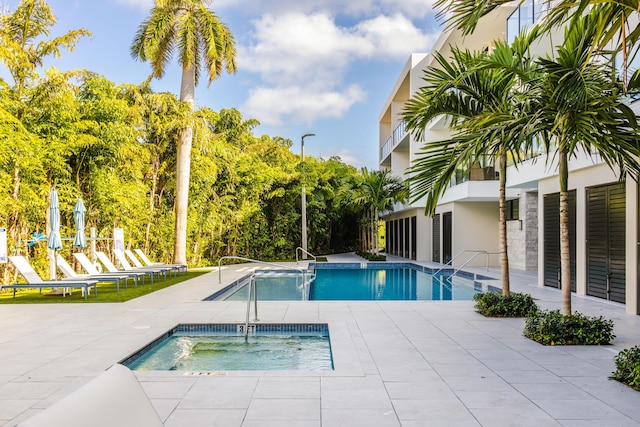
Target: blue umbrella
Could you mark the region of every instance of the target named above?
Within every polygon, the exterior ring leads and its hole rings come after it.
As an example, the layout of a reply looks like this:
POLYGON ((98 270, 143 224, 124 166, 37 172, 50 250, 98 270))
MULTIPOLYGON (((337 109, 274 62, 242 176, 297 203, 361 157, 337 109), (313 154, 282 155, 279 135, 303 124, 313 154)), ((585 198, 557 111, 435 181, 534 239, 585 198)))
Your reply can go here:
POLYGON ((56 279, 57 262, 56 255, 56 251, 62 248, 62 243, 60 233, 60 215, 58 197, 56 190, 52 189, 50 196, 50 206, 49 210, 50 220, 50 233, 47 242, 47 247, 53 251, 53 259, 51 265, 51 278, 56 279))
POLYGON ((52 250, 56 251, 57 250, 62 249, 62 243, 60 233, 60 212, 59 207, 58 196, 55 189, 51 191, 50 200, 50 232, 49 237, 47 243, 47 247, 52 250))
POLYGON ((79 197, 74 208, 73 213, 76 229, 75 240, 74 238, 73 246, 77 248, 86 248, 86 239, 84 234, 85 222, 85 215, 86 209, 84 204, 79 197))

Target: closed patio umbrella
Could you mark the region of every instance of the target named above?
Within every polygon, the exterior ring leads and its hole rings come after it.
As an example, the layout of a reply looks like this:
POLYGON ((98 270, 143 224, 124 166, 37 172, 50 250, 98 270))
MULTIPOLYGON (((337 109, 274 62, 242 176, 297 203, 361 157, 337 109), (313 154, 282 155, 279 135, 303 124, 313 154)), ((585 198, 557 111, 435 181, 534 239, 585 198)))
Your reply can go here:
POLYGON ((85 224, 85 215, 86 209, 84 204, 80 198, 78 198, 73 211, 73 214, 76 227, 76 232, 73 244, 74 247, 82 249, 86 247, 86 240, 84 232, 85 224))
POLYGON ((56 190, 52 189, 50 196, 50 205, 49 209, 50 221, 50 233, 47 242, 47 247, 54 252, 52 264, 51 278, 56 280, 57 266, 55 260, 56 259, 55 252, 63 247, 60 234, 60 215, 58 197, 56 190))

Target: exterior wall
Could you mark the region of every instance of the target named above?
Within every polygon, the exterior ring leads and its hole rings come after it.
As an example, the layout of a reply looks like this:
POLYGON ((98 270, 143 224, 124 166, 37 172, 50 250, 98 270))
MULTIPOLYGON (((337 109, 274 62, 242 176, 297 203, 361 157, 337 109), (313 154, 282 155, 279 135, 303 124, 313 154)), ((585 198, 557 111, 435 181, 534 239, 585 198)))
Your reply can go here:
POLYGON ((536 270, 538 263, 538 197, 537 192, 526 192, 519 197, 519 220, 507 221, 507 242, 509 262, 510 268, 525 270, 536 270))
MULTIPOLYGON (((458 268, 474 257, 471 251, 485 251, 490 252, 489 261, 489 266, 499 266, 499 227, 499 211, 497 202, 456 202, 438 206, 436 213, 452 212, 453 225, 452 230, 452 256, 454 257, 464 251, 470 251, 468 254, 461 255, 453 261, 453 267, 458 268)), ((467 266, 486 267, 487 263, 487 257, 481 255, 474 258, 467 266)), ((445 236, 441 235, 441 246, 445 236)))
POLYGON ((424 261, 430 261, 432 258, 432 247, 431 243, 433 238, 432 235, 432 218, 425 216, 424 209, 420 208, 416 210, 417 222, 417 260, 424 261))
POLYGON ((627 179, 626 186, 626 236, 627 234, 626 246, 626 313, 640 315, 640 186, 631 179, 627 179))
MULTIPOLYGON (((416 260, 421 261, 431 261, 432 221, 430 217, 425 216, 423 208, 415 208, 388 214, 390 215, 385 216, 385 221, 391 221, 414 217, 416 217, 416 260)), ((411 247, 412 242, 410 242, 408 247, 411 247)), ((387 240, 389 236, 387 232, 387 240)))
MULTIPOLYGON (((576 294, 581 295, 586 295, 587 272, 586 241, 586 188, 611 183, 615 183, 618 179, 617 173, 604 164, 592 165, 591 167, 572 170, 570 162, 569 189, 576 189, 576 294)), ((638 262, 639 256, 638 250, 639 232, 638 184, 628 178, 626 185, 626 263, 626 311, 631 314, 640 314, 640 306, 638 262)), ((542 211, 543 195, 558 192, 559 186, 558 175, 539 180, 539 192, 538 209, 542 211)), ((544 273, 543 268, 544 253, 541 245, 538 255, 538 286, 543 286, 544 273)), ((542 242, 544 231, 542 217, 539 223, 538 239, 542 242)))

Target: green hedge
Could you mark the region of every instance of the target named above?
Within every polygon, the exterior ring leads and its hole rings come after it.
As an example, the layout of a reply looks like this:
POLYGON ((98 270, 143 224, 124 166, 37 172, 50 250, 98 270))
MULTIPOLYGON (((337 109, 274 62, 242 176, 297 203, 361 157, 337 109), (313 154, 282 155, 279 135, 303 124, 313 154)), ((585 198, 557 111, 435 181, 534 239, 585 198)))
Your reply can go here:
POLYGON ((386 261, 386 256, 384 255, 378 255, 367 252, 358 251, 356 254, 368 260, 369 261, 386 261))
POLYGON ((623 350, 615 357, 616 370, 610 378, 621 382, 628 385, 636 390, 640 391, 640 346, 637 345, 631 348, 623 350))
POLYGON ((510 293, 509 297, 497 292, 490 292, 488 293, 478 293, 474 295, 475 307, 476 311, 481 314, 488 317, 526 317, 537 311, 538 307, 530 295, 521 293, 510 293))
POLYGON ((601 316, 597 317, 589 317, 580 313, 576 313, 566 316, 562 315, 559 310, 550 311, 546 310, 536 312, 527 318, 524 330, 524 336, 545 345, 592 345, 607 344, 616 337, 613 331, 614 321, 605 319, 601 316))

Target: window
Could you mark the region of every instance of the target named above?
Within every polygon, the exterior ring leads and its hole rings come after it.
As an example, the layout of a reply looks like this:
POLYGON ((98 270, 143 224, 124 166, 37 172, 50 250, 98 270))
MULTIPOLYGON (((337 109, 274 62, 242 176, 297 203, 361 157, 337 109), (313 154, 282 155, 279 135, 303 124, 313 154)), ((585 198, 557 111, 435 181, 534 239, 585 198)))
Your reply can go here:
POLYGON ((519 218, 519 199, 513 199, 515 200, 510 200, 506 201, 505 210, 506 221, 513 220, 518 220, 519 218))

